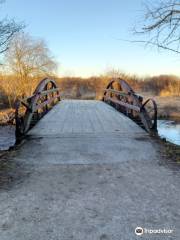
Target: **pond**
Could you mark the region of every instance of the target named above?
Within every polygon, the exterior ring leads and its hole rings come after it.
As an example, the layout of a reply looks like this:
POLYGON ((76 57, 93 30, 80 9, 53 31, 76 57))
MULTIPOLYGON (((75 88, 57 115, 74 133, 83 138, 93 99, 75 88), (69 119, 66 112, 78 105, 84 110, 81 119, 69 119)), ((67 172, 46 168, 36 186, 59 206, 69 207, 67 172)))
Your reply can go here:
POLYGON ((174 121, 168 120, 158 120, 158 132, 160 137, 165 138, 166 138, 166 140, 175 144, 180 145, 180 122, 178 123, 174 121))
POLYGON ((15 142, 15 127, 13 126, 0 126, 0 151, 7 150, 12 146, 14 146, 15 142))

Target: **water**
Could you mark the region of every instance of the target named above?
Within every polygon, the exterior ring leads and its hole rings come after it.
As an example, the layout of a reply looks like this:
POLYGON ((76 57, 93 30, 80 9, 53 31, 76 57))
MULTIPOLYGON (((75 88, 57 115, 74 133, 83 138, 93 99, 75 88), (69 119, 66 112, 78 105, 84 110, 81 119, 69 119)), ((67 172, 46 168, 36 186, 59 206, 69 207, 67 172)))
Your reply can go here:
POLYGON ((171 142, 175 144, 180 145, 180 123, 177 123, 173 121, 167 120, 158 120, 158 132, 160 136, 167 139, 167 141, 171 142))
POLYGON ((15 142, 15 127, 13 126, 0 126, 0 151, 4 150, 8 150, 11 146, 14 146, 15 142))

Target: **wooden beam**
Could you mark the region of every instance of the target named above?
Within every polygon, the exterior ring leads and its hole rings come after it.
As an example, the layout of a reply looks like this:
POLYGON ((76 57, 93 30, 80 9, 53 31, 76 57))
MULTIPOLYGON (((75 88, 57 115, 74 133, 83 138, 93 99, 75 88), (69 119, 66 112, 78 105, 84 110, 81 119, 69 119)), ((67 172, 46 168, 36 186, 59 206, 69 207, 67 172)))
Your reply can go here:
POLYGON ((109 100, 112 102, 116 103, 129 109, 134 110, 140 113, 141 110, 140 107, 127 103, 122 101, 107 97, 104 99, 109 100))

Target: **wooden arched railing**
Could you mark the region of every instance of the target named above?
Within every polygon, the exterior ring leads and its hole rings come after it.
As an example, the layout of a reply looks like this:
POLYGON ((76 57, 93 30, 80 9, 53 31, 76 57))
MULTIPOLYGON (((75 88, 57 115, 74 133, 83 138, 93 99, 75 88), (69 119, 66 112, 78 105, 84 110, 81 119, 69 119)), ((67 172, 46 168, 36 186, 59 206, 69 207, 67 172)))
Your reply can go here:
POLYGON ((34 126, 39 119, 43 116, 59 101, 60 101, 60 92, 58 87, 57 86, 55 81, 47 78, 45 78, 39 83, 34 92, 32 96, 19 100, 16 103, 16 111, 15 115, 16 123, 16 138, 18 139, 28 132, 29 129, 34 126))
POLYGON ((137 123, 147 131, 150 133, 156 133, 157 131, 157 106, 155 101, 151 98, 147 100, 143 103, 143 97, 140 96, 136 94, 126 81, 122 79, 113 79, 108 85, 104 92, 103 101, 111 105, 117 109, 119 111, 125 114, 137 123))

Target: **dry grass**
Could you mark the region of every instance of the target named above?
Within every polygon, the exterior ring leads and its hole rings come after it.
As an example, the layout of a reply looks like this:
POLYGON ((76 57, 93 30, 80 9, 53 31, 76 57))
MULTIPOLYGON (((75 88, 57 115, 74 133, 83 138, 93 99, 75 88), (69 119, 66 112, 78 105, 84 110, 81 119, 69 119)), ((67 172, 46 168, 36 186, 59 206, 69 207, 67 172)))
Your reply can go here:
POLYGON ((6 125, 8 123, 13 123, 13 121, 15 114, 15 110, 10 108, 8 109, 4 109, 0 111, 0 125, 6 125))
MULTIPOLYGON (((133 75, 124 74, 118 73, 119 74, 115 77, 119 77, 127 81, 134 90, 139 93, 143 93, 146 97, 151 96, 155 96, 159 106, 160 112, 166 112, 168 116, 169 113, 175 115, 180 112, 178 106, 180 103, 180 78, 173 76, 167 76, 163 75, 156 77, 147 78, 143 79, 133 75)), ((87 79, 81 78, 69 77, 59 78, 55 78, 61 90, 62 96, 63 98, 86 99, 102 99, 104 90, 113 77, 113 73, 109 73, 104 75, 96 77, 86 78, 87 79)), ((16 99, 22 95, 21 89, 21 85, 17 83, 15 76, 6 76, 0 75, 0 109, 6 108, 13 107, 16 99)), ((32 86, 30 90, 34 89, 40 79, 40 78, 30 80, 32 86)))
POLYGON ((158 107, 158 117, 160 118, 164 118, 169 119, 167 118, 180 120, 180 96, 178 97, 169 96, 167 97, 156 96, 155 99, 157 103, 158 107))
POLYGON ((163 97, 172 96, 180 96, 180 78, 179 78, 175 76, 161 75, 162 76, 151 77, 153 78, 148 78, 144 79, 142 84, 141 86, 142 90, 146 91, 147 92, 151 92, 157 96, 165 96, 163 97))

